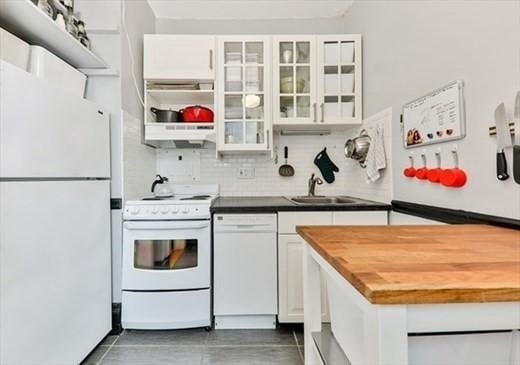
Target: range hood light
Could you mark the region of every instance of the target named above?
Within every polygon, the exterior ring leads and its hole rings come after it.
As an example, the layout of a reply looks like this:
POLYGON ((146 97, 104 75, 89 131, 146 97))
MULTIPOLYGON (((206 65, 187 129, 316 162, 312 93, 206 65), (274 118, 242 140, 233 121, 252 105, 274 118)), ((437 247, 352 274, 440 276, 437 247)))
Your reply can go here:
POLYGON ((283 136, 309 136, 318 135, 320 136, 329 135, 332 133, 328 130, 286 130, 282 129, 279 133, 283 136))

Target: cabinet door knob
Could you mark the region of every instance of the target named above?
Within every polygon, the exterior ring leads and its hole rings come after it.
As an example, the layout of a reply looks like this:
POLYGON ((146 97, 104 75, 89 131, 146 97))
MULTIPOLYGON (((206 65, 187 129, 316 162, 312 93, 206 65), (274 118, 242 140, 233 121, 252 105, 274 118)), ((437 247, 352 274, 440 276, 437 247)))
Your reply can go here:
POLYGON ((211 48, 209 51, 209 69, 212 70, 213 70, 213 51, 211 48))
POLYGON ((321 123, 324 123, 324 103, 322 103, 320 104, 321 112, 321 123))
POLYGON ((313 122, 316 123, 317 121, 317 103, 313 103, 313 122))
POLYGON ((268 151, 270 148, 270 130, 267 129, 266 132, 266 145, 268 151))

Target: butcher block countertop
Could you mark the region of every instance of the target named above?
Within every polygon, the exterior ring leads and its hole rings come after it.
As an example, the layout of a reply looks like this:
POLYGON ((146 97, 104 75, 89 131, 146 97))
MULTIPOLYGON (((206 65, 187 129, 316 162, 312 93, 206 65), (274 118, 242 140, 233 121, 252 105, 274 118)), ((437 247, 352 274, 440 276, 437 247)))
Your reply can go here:
POLYGON ((485 225, 436 225, 434 226, 298 226, 297 231, 315 250, 372 304, 410 304, 520 301, 520 231, 485 225))

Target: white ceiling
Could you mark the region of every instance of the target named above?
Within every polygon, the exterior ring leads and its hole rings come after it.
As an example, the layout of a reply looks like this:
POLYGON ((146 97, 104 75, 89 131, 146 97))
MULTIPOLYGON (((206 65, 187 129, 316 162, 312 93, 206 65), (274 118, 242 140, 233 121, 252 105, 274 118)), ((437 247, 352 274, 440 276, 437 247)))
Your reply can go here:
POLYGON ((148 0, 156 18, 183 19, 294 19, 334 18, 343 16, 350 7, 354 0, 148 0))

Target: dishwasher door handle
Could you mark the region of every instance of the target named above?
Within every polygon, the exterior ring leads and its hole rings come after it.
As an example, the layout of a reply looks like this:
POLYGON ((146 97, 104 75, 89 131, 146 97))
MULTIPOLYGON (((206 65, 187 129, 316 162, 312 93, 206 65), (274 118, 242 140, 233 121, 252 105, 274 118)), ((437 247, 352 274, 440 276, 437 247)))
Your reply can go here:
POLYGON ((232 234, 235 233, 254 232, 265 233, 276 232, 276 228, 268 224, 263 225, 220 225, 217 227, 215 227, 215 233, 228 233, 232 234))
POLYGON ((252 228, 259 227, 274 226, 270 223, 268 223, 262 224, 263 223, 248 224, 224 223, 219 223, 215 226, 218 228, 222 227, 229 228, 252 228))

